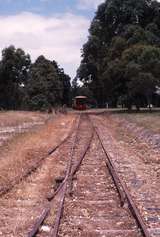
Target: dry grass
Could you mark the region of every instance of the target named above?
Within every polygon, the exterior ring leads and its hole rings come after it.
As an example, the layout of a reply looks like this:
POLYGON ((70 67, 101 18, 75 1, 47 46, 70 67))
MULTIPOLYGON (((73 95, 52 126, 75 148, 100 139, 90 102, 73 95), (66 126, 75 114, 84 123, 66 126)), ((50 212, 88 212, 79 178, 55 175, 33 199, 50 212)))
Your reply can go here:
POLYGON ((50 116, 46 113, 35 112, 19 111, 12 111, 2 112, 1 110, 0 115, 0 127, 9 126, 19 126, 17 125, 29 122, 35 122, 47 120, 46 119, 50 116))
MULTIPOLYGON (((13 188, 10 192, 3 196, 0 200, 1 211, 0 222, 5 221, 5 228, 0 226, 0 230, 2 234, 2 236, 6 236, 6 232, 9 233, 8 236, 12 236, 19 237, 28 236, 28 232, 35 223, 36 218, 41 215, 42 211, 46 205, 46 198, 48 194, 54 191, 56 177, 63 175, 66 168, 66 164, 68 160, 68 156, 70 149, 67 145, 62 148, 64 149, 59 149, 51 155, 45 159, 43 163, 35 172, 30 175, 20 183, 13 188), (8 216, 8 218, 5 217, 8 216)), ((65 123, 65 121, 60 120, 59 122, 65 123)), ((52 219, 52 224, 54 223, 54 219, 52 219)), ((56 212, 56 210, 53 211, 56 212)))
POLYGON ((10 143, 12 143, 17 140, 17 136, 18 138, 20 133, 22 138, 23 135, 22 133, 38 128, 36 127, 42 125, 49 119, 49 115, 44 113, 36 112, 16 111, 12 111, 2 112, 1 110, 0 115, 0 155, 3 150, 7 151, 9 142, 10 143))
POLYGON ((128 120, 130 122, 137 123, 138 126, 142 126, 143 127, 151 130, 156 133, 160 133, 160 113, 158 112, 156 113, 140 113, 126 114, 128 113, 123 114, 119 114, 120 119, 121 118, 124 118, 128 120))
POLYGON ((31 167, 36 166, 37 162, 41 160, 41 158, 47 155, 49 150, 53 149, 60 141, 64 139, 66 135, 70 130, 74 120, 75 116, 71 115, 64 116, 60 115, 49 121, 38 129, 24 134, 18 135, 9 143, 5 147, 5 148, 0 151, 0 188, 9 187, 13 185, 18 180, 22 178, 31 167))

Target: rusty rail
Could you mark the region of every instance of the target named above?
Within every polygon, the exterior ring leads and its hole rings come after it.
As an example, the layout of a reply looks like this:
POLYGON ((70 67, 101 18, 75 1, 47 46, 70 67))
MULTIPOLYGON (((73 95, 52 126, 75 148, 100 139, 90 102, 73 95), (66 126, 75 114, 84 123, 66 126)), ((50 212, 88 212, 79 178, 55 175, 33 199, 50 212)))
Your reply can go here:
POLYGON ((71 154, 70 158, 71 158, 69 161, 68 166, 67 164, 67 169, 65 177, 63 181, 59 186, 57 190, 52 194, 48 195, 47 199, 50 201, 60 192, 67 180, 69 175, 72 163, 72 158, 73 158, 72 156, 74 155, 72 155, 74 151, 74 147, 77 141, 77 137, 78 139, 77 134, 78 136, 77 132, 79 128, 80 124, 80 119, 81 115, 80 115, 77 125, 76 130, 76 134, 75 139, 72 146, 71 150, 71 154))
POLYGON ((61 198, 59 207, 56 217, 55 221, 54 226, 51 230, 49 236, 50 237, 56 237, 58 234, 60 223, 62 216, 63 212, 63 208, 65 200, 65 196, 67 188, 67 182, 65 182, 65 184, 63 186, 61 190, 61 198))
MULTIPOLYGON (((48 154, 49 155, 53 154, 53 152, 54 152, 61 146, 70 138, 73 133, 75 129, 74 128, 76 124, 77 120, 76 122, 76 118, 69 133, 63 140, 63 141, 59 143, 56 147, 49 151, 48 154)), ((79 117, 78 120, 79 122, 79 117)))
POLYGON ((99 140, 103 150, 106 156, 107 160, 106 159, 106 164, 108 167, 114 182, 119 194, 121 202, 121 204, 124 204, 125 200, 127 200, 130 209, 133 216, 136 220, 139 227, 144 237, 151 237, 151 236, 144 222, 143 218, 142 218, 138 209, 131 196, 126 184, 125 183, 119 176, 115 166, 113 163, 111 158, 107 152, 104 144, 96 126, 94 124, 90 116, 90 121, 91 121, 96 134, 99 140))
POLYGON ((46 217, 47 217, 50 210, 50 206, 48 205, 43 211, 39 218, 37 218, 34 228, 31 229, 28 234, 27 237, 32 237, 36 234, 38 229, 39 229, 39 227, 43 222, 46 217))
MULTIPOLYGON (((74 175, 75 175, 79 168, 88 150, 90 146, 90 144, 93 138, 94 133, 92 129, 92 133, 90 138, 87 144, 86 145, 86 146, 83 153, 82 153, 81 157, 78 161, 74 166, 71 172, 71 175, 72 179, 74 175)), ((48 195, 47 199, 50 201, 59 193, 63 186, 66 181, 67 178, 66 175, 63 181, 58 188, 53 194, 48 195)))
MULTIPOLYGON (((30 230, 26 236, 27 237, 34 237, 36 234, 39 228, 44 221, 48 215, 50 211, 51 207, 50 206, 46 208, 45 208, 41 215, 36 222, 33 227, 32 230, 30 230)), ((76 130, 78 129, 80 121, 80 117, 78 117, 78 122, 77 119, 75 121, 70 132, 64 140, 51 151, 47 154, 50 155, 54 152, 60 147, 68 140, 75 130, 75 126, 76 126, 76 130)), ((50 201, 56 196, 58 192, 60 192, 63 187, 64 183, 65 185, 65 180, 64 180, 61 186, 53 195, 50 200, 50 201)))
POLYGON ((24 179, 26 178, 31 174, 37 170, 37 169, 43 161, 44 160, 49 156, 51 155, 60 147, 66 142, 73 133, 75 124, 76 122, 76 120, 75 120, 71 129, 68 135, 57 145, 44 156, 39 160, 33 163, 29 169, 20 177, 15 178, 15 180, 10 184, 6 186, 0 188, 0 197, 6 194, 10 191, 11 191, 14 186, 18 184, 24 179))
POLYGON ((57 237, 58 235, 59 228, 61 219, 63 214, 63 208, 65 200, 65 196, 67 191, 68 184, 71 185, 70 183, 72 182, 73 178, 73 177, 76 173, 80 167, 81 164, 89 148, 94 135, 93 130, 90 138, 86 146, 85 147, 84 151, 81 156, 79 160, 73 168, 72 170, 72 163, 74 152, 75 149, 78 136, 78 128, 77 131, 76 138, 72 147, 72 148, 71 156, 69 164, 68 169, 66 180, 63 186, 63 189, 61 195, 60 205, 59 209, 57 213, 56 220, 53 228, 50 233, 49 237, 57 237))
POLYGON ((67 169, 65 178, 61 186, 60 193, 60 204, 56 217, 55 221, 54 226, 51 230, 49 236, 50 237, 56 237, 58 234, 60 223, 62 217, 63 211, 63 209, 65 198, 67 187, 67 182, 70 174, 72 163, 75 146, 78 138, 78 131, 80 126, 81 114, 80 115, 79 120, 77 125, 75 138, 73 143, 72 145, 70 158, 67 166, 67 169))

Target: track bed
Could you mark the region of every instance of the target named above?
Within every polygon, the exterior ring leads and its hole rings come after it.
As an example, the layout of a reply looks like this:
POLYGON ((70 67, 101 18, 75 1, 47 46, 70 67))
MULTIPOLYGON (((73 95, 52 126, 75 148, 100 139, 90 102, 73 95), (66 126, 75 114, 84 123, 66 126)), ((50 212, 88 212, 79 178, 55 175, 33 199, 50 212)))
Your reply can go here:
POLYGON ((93 140, 89 151, 84 159, 79 171, 78 172, 74 181, 73 190, 73 196, 71 197, 67 196, 64 207, 64 215, 60 229, 59 237, 70 236, 72 237, 77 236, 85 237, 90 236, 96 237, 101 236, 111 237, 112 236, 123 236, 137 237, 142 235, 137 231, 137 227, 135 222, 129 211, 121 207, 118 195, 113 182, 110 174, 106 166, 105 160, 105 156, 103 152, 100 144, 96 135, 93 140))
MULTIPOLYGON (((140 197, 142 190, 132 185, 133 168, 135 167, 138 172, 142 165, 140 161, 130 159, 125 152, 121 152, 115 141, 111 135, 107 125, 103 123, 102 119, 92 115, 82 114, 76 119, 71 131, 62 144, 55 150, 46 157, 40 167, 30 176, 23 180, 23 182, 15 186, 12 191, 5 195, 0 199, 1 207, 1 213, 0 236, 11 237, 74 237, 148 237, 159 236, 159 227, 158 223, 154 226, 150 224, 152 220, 147 212, 147 218, 146 213, 142 211, 143 203, 140 197), (139 164, 138 168, 134 165, 139 164), (139 189, 139 193, 135 192, 139 189)), ((142 177, 147 178, 145 174, 146 165, 142 177)), ((157 192, 151 192, 154 198, 157 192)), ((156 207, 152 206, 152 210, 148 211, 154 211, 156 207)), ((153 215, 157 218, 157 214, 153 215)))
POLYGON ((76 236, 85 237, 89 236, 98 237, 114 237, 112 236, 121 237, 128 237, 126 236, 135 237, 150 236, 145 224, 141 219, 140 214, 133 215, 133 210, 138 212, 135 207, 132 206, 124 188, 121 183, 121 181, 115 182, 116 178, 118 181, 118 176, 113 178, 112 168, 109 168, 109 159, 104 148, 100 137, 92 120, 86 115, 82 115, 80 121, 80 123, 75 132, 75 138, 72 146, 71 147, 71 151, 65 177, 66 177, 62 187, 58 194, 51 204, 51 210, 50 214, 39 230, 36 237, 48 237, 46 236, 55 237, 72 237, 76 236), (126 201, 122 207, 122 199, 120 199, 120 193, 124 195, 126 201), (133 208, 128 208, 128 203, 133 208), (121 192, 117 192, 120 188, 121 192))

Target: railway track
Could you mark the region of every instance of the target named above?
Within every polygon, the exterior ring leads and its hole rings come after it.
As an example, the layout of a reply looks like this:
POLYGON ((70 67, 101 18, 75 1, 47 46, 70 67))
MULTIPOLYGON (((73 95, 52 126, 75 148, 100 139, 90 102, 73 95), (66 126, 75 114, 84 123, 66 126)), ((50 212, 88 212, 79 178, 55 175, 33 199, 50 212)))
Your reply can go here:
MULTIPOLYGON (((159 153, 155 153, 149 146, 146 151, 141 147, 141 143, 143 143, 143 139, 140 143, 137 142, 132 144, 131 139, 125 139, 128 138, 127 132, 125 138, 120 139, 116 135, 116 129, 119 129, 115 125, 113 121, 104 116, 92 116, 93 121, 95 121, 98 130, 101 135, 102 140, 107 151, 112 161, 116 167, 118 173, 122 180, 125 180, 126 185, 132 193, 132 197, 138 208, 143 220, 144 220, 147 227, 151 236, 160 236, 160 213, 159 204, 160 200, 159 195, 159 178, 156 172, 157 168, 157 165, 154 159, 158 160, 159 156, 159 153)), ((121 131, 125 132, 120 128, 121 131)))
MULTIPOLYGON (((74 134, 72 136, 75 138, 71 138, 65 141, 64 146, 70 147, 70 150, 66 155, 68 162, 66 169, 65 176, 55 192, 48 195, 48 200, 49 202, 47 207, 43 211, 41 216, 37 218, 35 224, 28 233, 26 237, 39 236, 44 236, 43 230, 47 225, 52 235, 53 231, 54 233, 58 231, 59 221, 60 218, 62 213, 62 208, 59 209, 59 206, 62 207, 64 202, 66 191, 67 190, 68 195, 72 195, 72 181, 74 175, 78 169, 86 153, 89 148, 91 140, 93 135, 93 131, 91 126, 88 127, 88 123, 86 123, 85 115, 80 116, 80 117, 75 130, 74 134), (57 216, 55 217, 55 212, 54 214, 54 209, 57 209, 57 216), (52 218, 52 214, 54 219, 54 216, 55 218, 54 222, 54 224, 52 218), (51 214, 48 217, 48 215, 49 210, 51 214), (53 200, 54 202, 51 201, 53 200)), ((47 235, 45 236, 48 236, 48 232, 47 235)))
POLYGON ((49 150, 47 154, 37 161, 36 162, 32 162, 29 169, 23 171, 23 173, 20 178, 18 175, 11 183, 7 183, 6 186, 0 187, 0 197, 1 197, 11 191, 14 187, 16 185, 36 171, 42 164, 45 159, 51 155, 58 149, 71 137, 73 133, 75 128, 76 120, 75 121, 68 135, 58 144, 53 148, 49 150))
POLYGON ((103 140, 100 135, 95 125, 93 125, 97 136, 99 140, 104 153, 106 158, 105 161, 111 175, 114 183, 118 192, 120 198, 121 204, 121 206, 124 206, 125 203, 127 203, 130 210, 137 223, 140 230, 144 237, 149 237, 151 236, 144 221, 142 216, 141 216, 139 211, 125 183, 120 177, 113 162, 106 149, 104 145, 103 140))
POLYGON ((1 196, 0 201, 0 209, 1 213, 0 220, 0 236, 5 237, 9 237, 13 236, 18 237, 26 236, 30 228, 33 224, 39 226, 39 218, 37 219, 38 216, 43 216, 47 214, 49 210, 49 204, 46 199, 46 196, 51 193, 51 195, 55 187, 55 178, 63 175, 63 171, 66 163, 65 156, 65 151, 68 155, 68 151, 66 144, 71 143, 74 135, 75 127, 77 123, 77 118, 70 132, 66 138, 56 147, 50 151, 48 153, 43 159, 41 163, 37 163, 37 165, 34 170, 21 180, 16 183, 1 196), (60 149, 62 145, 63 149, 60 149), (61 159, 58 157, 61 156, 61 159))
POLYGON ((147 237, 151 236, 124 182, 120 179, 112 162, 106 151, 99 133, 94 125, 87 115, 83 115, 78 124, 77 127, 74 140, 71 146, 68 164, 65 177, 56 192, 49 200, 48 206, 44 211, 41 216, 36 222, 34 226, 28 233, 27 237, 48 237, 46 236, 54 237, 58 236, 60 237, 77 236, 86 237, 90 236, 117 237, 139 237, 143 236, 147 237))

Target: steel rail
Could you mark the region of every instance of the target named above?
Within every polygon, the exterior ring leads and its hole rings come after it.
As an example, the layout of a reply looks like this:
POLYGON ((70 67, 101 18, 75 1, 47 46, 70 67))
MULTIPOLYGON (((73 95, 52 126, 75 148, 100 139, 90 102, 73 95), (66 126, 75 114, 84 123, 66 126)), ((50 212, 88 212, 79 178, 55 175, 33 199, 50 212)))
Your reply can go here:
MULTIPOLYGON (((75 175, 79 168, 89 148, 92 140, 93 138, 94 133, 92 129, 92 133, 90 138, 87 144, 86 145, 86 146, 83 153, 82 154, 80 158, 76 164, 74 166, 72 171, 71 172, 71 176, 73 180, 73 176, 75 175)), ((62 183, 61 183, 56 191, 52 194, 48 195, 47 199, 50 201, 57 195, 62 188, 64 184, 66 181, 66 176, 65 178, 62 183)))
MULTIPOLYGON (((90 146, 94 133, 92 128, 92 133, 85 147, 84 151, 75 166, 74 165, 72 170, 72 163, 70 163, 71 165, 69 169, 68 167, 68 171, 70 168, 70 172, 68 172, 68 176, 66 180, 65 185, 63 187, 63 191, 60 203, 60 207, 57 214, 56 221, 54 227, 51 231, 49 237, 57 237, 58 235, 59 228, 60 224, 60 221, 62 217, 63 213, 63 209, 65 200, 65 196, 67 191, 67 185, 70 185, 69 188, 70 188, 72 180, 73 180, 73 177, 79 169, 82 162, 90 146)), ((71 155, 71 162, 73 159, 74 151, 76 146, 76 139, 74 143, 71 155)), ((77 139, 78 137, 78 129, 77 131, 77 139)))
MULTIPOLYGON (((88 142, 87 142, 83 152, 80 158, 77 162, 73 167, 72 171, 71 172, 71 181, 70 179, 71 183, 72 183, 74 175, 77 173, 80 167, 82 162, 86 155, 90 147, 92 140, 94 136, 94 130, 92 125, 91 130, 92 130, 91 135, 89 138, 88 142)), ((89 117, 87 114, 87 118, 89 119, 89 117)))
MULTIPOLYGON (((52 194, 48 195, 47 199, 50 201, 59 193, 65 183, 67 179, 68 174, 69 172, 67 167, 67 171, 65 177, 63 181, 59 186, 57 190, 52 194)), ((80 125, 80 116, 79 118, 79 122, 78 120, 76 131, 78 130, 80 125)), ((77 132, 76 132, 76 136, 74 142, 74 144, 77 140, 77 132)), ((68 162, 68 167, 70 167, 72 162, 73 161, 68 161, 71 162, 70 165, 68 162)), ((73 146, 72 144, 71 153, 73 153, 73 146)))
MULTIPOLYGON (((34 225, 31 230, 27 233, 26 237, 34 237, 38 230, 41 225, 44 221, 48 215, 50 211, 51 207, 49 205, 48 207, 44 209, 44 210, 40 216, 36 221, 34 225)), ((63 141, 59 144, 51 151, 47 154, 49 154, 47 157, 49 156, 64 144, 71 136, 75 130, 75 125, 77 128, 77 124, 79 124, 80 118, 79 116, 77 120, 76 118, 75 120, 72 127, 70 132, 69 133, 63 141)), ((51 199, 52 200, 61 189, 58 190, 56 191, 51 199)), ((61 188, 64 186, 62 184, 62 187, 61 188)))
POLYGON ((78 136, 78 131, 80 126, 81 118, 81 113, 79 119, 79 120, 77 125, 75 138, 72 145, 71 149, 71 153, 69 161, 67 165, 67 169, 65 178, 62 184, 60 191, 60 204, 56 217, 54 225, 49 234, 49 237, 56 237, 58 234, 60 223, 63 213, 63 208, 66 194, 67 186, 67 181, 68 181, 71 169, 72 163, 74 152, 75 146, 77 142, 78 136))
POLYGON ((15 178, 15 180, 11 183, 13 184, 10 184, 5 187, 0 188, 0 197, 1 197, 6 194, 10 191, 11 191, 14 186, 18 184, 24 179, 26 178, 31 174, 36 171, 39 167, 41 163, 44 160, 51 155, 60 147, 70 138, 74 131, 74 126, 76 125, 74 125, 76 122, 76 118, 75 121, 74 121, 70 131, 68 135, 58 144, 51 150, 47 152, 48 153, 39 160, 33 163, 29 169, 20 177, 15 178))
MULTIPOLYGON (((48 155, 54 154, 52 153, 54 152, 62 145, 70 138, 73 133, 75 129, 74 127, 75 127, 77 120, 76 122, 77 119, 75 119, 75 120, 68 135, 62 140, 64 141, 62 141, 54 148, 48 152, 48 155)), ((78 116, 78 121, 79 121, 79 117, 78 116)))
POLYGON ((81 157, 77 163, 74 167, 71 174, 72 176, 73 177, 78 171, 83 160, 86 155, 86 154, 90 147, 90 145, 94 135, 94 133, 92 130, 92 134, 90 138, 89 139, 88 143, 86 145, 84 152, 83 152, 81 157))
POLYGON ((27 235, 27 237, 31 237, 35 236, 35 233, 36 235, 38 228, 39 230, 39 226, 43 223, 44 219, 49 214, 50 210, 50 206, 48 205, 43 211, 41 215, 36 221, 34 228, 31 229, 27 235))
POLYGON ((92 123, 96 134, 99 140, 103 150, 105 154, 107 159, 106 163, 108 167, 112 177, 117 189, 120 196, 121 202, 122 203, 124 203, 126 199, 128 201, 129 207, 134 218, 135 218, 138 225, 144 237, 151 237, 151 236, 143 219, 141 216, 139 211, 131 196, 126 184, 125 183, 121 178, 120 178, 115 166, 112 161, 112 159, 106 150, 105 146, 96 126, 95 125, 93 121, 90 116, 90 119, 92 123), (123 189, 123 193, 122 191, 123 189))
POLYGON ((59 229, 60 224, 63 213, 63 209, 64 205, 66 192, 67 188, 67 183, 66 181, 61 190, 61 196, 59 208, 57 213, 55 221, 54 226, 51 230, 48 236, 51 237, 56 237, 58 235, 59 229))

